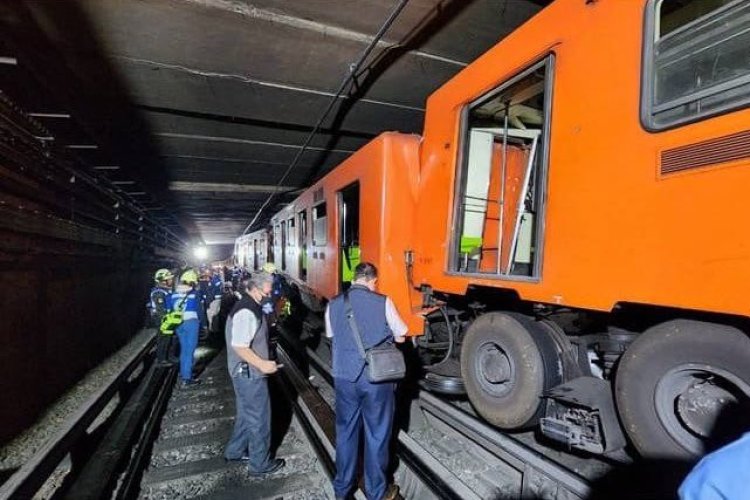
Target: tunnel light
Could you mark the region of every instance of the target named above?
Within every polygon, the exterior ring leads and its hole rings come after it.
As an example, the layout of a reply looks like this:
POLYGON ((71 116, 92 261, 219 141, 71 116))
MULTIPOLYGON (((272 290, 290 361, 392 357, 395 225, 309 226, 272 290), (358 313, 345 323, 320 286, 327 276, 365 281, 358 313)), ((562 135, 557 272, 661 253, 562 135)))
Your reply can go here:
POLYGON ((193 253, 196 259, 201 260, 203 260, 207 258, 208 254, 208 249, 204 246, 198 246, 194 248, 193 253))
POLYGON ((72 115, 64 113, 57 113, 35 112, 26 113, 28 116, 38 118, 43 118, 64 119, 70 119, 72 115))

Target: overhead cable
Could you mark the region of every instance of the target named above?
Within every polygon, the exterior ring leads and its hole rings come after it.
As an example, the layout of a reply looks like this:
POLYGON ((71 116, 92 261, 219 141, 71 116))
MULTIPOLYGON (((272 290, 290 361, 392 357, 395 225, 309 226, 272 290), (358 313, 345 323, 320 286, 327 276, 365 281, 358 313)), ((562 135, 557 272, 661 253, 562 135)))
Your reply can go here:
MULTIPOLYGON (((372 51, 408 3, 410 0, 400 0, 362 54, 356 63, 351 64, 347 73, 334 96, 332 96, 327 107, 318 120, 305 141, 303 145, 297 152, 293 159, 276 185, 277 188, 282 185, 308 148, 312 141, 338 100, 353 80, 372 51)), ((257 211, 255 215, 251 221, 242 232, 243 236, 257 222, 263 212, 278 193, 272 191, 257 211)))

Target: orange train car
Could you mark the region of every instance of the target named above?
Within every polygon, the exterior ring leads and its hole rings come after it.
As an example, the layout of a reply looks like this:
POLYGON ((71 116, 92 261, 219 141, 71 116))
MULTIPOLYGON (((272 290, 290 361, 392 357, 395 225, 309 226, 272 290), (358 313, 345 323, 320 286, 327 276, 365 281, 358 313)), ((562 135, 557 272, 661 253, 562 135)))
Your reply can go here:
MULTIPOLYGON (((276 267, 297 290, 308 309, 320 312, 326 300, 341 292, 351 281, 354 267, 361 261, 373 262, 379 268, 379 288, 393 298, 394 302, 408 306, 411 294, 418 295, 408 283, 403 256, 410 242, 418 173, 419 136, 384 133, 366 145, 304 192, 293 202, 272 217, 270 232, 273 236, 273 261, 276 267)), ((416 316, 408 315, 411 332, 421 332, 422 320, 416 316)))
POLYGON ((745 48, 750 44, 750 3, 737 0, 557 0, 434 93, 428 100, 424 139, 387 133, 361 149, 272 219, 272 260, 303 293, 313 311, 343 288, 356 261, 371 260, 381 269, 380 289, 392 296, 414 332, 424 333, 417 343, 442 360, 427 368, 426 385, 442 392, 464 391, 481 416, 505 430, 539 426, 544 435, 569 447, 595 453, 618 454, 629 440, 642 455, 681 458, 701 455, 726 422, 742 422, 750 401, 750 344, 745 283, 750 282, 750 237, 742 230, 747 201, 741 190, 750 183, 750 65, 745 48))
POLYGON ((749 2, 716 0, 557 0, 431 95, 428 101, 420 168, 413 253, 413 276, 427 296, 426 305, 447 303, 455 311, 448 324, 427 333, 440 341, 448 330, 461 342, 460 362, 427 376, 437 388, 459 376, 475 408, 488 420, 508 430, 540 424, 542 433, 571 447, 600 453, 613 452, 625 445, 620 423, 637 449, 644 455, 679 457, 700 455, 724 422, 738 421, 750 398, 750 347, 745 320, 749 316, 750 240, 745 214, 750 213, 750 113, 749 2))

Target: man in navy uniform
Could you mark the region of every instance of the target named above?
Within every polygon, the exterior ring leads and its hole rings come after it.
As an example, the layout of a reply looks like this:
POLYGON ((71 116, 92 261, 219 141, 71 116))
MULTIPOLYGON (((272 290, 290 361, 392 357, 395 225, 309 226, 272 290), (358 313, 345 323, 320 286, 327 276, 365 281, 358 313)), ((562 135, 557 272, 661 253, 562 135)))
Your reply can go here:
MULTIPOLYGON (((385 497, 387 488, 387 469, 389 462, 389 448, 395 405, 395 382, 370 383, 365 372, 365 361, 359 351, 346 315, 344 296, 340 295, 331 300, 325 314, 326 336, 332 339, 333 369, 336 400, 336 475, 333 486, 337 498, 347 498, 355 484, 360 435, 363 424, 365 437, 364 456, 365 496, 371 500, 380 500, 385 497)), ((375 292, 377 280, 377 269, 372 263, 363 262, 356 266, 351 288, 347 291, 365 350, 386 341, 404 342, 408 329, 398 313, 391 299, 375 292)))
POLYGON ((236 397, 237 414, 232 435, 225 451, 225 459, 229 461, 247 460, 251 475, 269 474, 277 471, 285 465, 284 459, 272 458, 270 449, 271 439, 271 410, 267 376, 277 372, 279 367, 275 361, 269 359, 268 325, 261 308, 261 302, 271 291, 273 277, 264 273, 256 273, 247 281, 241 281, 242 297, 233 307, 226 324, 227 362, 236 397))
MULTIPOLYGON (((173 281, 174 275, 167 269, 163 268, 156 271, 154 278, 155 286, 150 293, 150 301, 149 308, 151 312, 152 325, 158 329, 167 310, 169 300, 172 293, 173 281)), ((166 333, 159 330, 157 333, 156 348, 156 357, 158 363, 165 364, 169 363, 168 356, 173 352, 173 332, 166 333)))

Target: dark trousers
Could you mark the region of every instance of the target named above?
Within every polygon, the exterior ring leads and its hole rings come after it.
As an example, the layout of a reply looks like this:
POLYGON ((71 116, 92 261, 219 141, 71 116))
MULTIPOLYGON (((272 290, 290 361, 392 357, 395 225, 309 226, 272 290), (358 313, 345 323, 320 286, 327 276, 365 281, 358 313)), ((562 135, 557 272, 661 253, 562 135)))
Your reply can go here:
POLYGON ((174 335, 168 335, 157 333, 156 344, 156 358, 158 362, 163 362, 167 361, 172 354, 173 348, 172 350, 173 339, 174 335))
POLYGON ((384 497, 387 487, 386 473, 389 462, 389 444, 392 427, 395 403, 395 383, 371 384, 363 373, 355 383, 339 378, 335 379, 336 411, 336 475, 333 485, 337 497, 346 497, 355 485, 359 448, 360 434, 364 426, 364 469, 366 497, 370 500, 379 500, 384 497))
POLYGON ((232 460, 239 459, 244 456, 249 457, 249 468, 251 472, 263 472, 271 467, 270 445, 271 441, 271 413, 270 400, 267 379, 253 374, 249 378, 241 374, 236 376, 232 376, 232 380, 236 398, 236 416, 233 432, 225 451, 225 458, 232 460))

